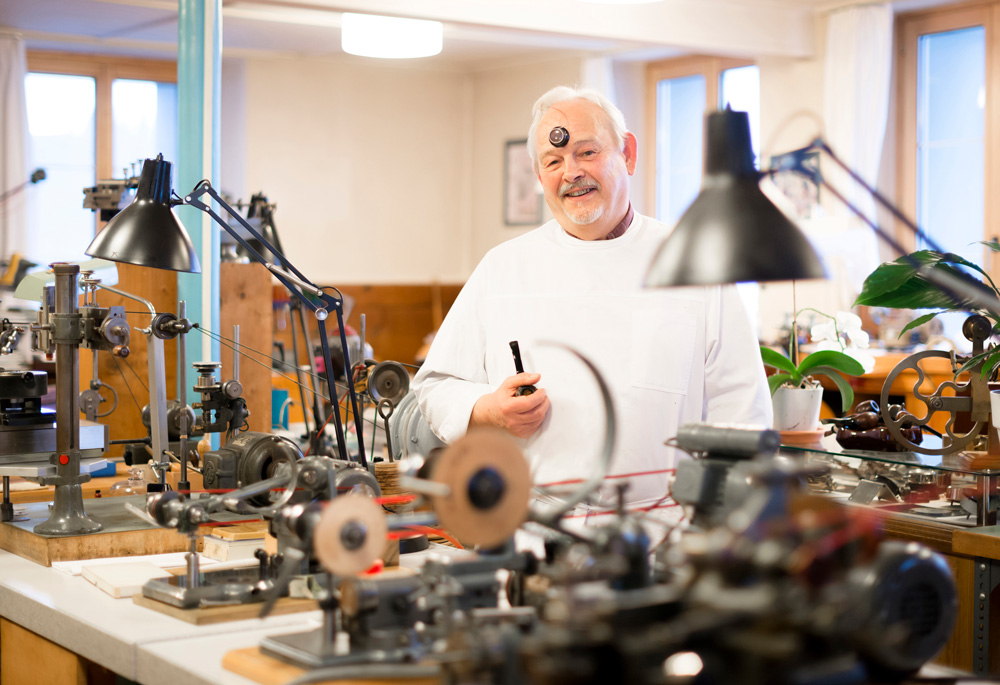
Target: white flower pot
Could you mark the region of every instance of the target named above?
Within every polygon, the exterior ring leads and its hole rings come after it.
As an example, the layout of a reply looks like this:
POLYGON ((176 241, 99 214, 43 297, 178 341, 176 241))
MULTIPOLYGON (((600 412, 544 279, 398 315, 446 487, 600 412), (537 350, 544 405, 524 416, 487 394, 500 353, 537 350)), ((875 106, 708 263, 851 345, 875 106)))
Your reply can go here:
POLYGON ((772 401, 774 417, 774 429, 781 431, 814 431, 820 427, 819 420, 822 401, 823 390, 822 386, 806 388, 779 387, 772 397, 772 401))

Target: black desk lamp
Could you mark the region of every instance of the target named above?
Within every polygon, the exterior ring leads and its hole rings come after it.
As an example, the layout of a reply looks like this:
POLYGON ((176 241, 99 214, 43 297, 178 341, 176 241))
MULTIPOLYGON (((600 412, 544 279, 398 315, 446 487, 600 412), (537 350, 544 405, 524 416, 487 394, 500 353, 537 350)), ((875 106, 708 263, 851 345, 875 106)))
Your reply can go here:
POLYGON ((136 198, 107 224, 87 249, 86 254, 110 260, 164 269, 200 273, 198 259, 188 234, 172 210, 172 205, 187 204, 207 213, 241 245, 251 257, 274 274, 282 284, 313 312, 317 320, 325 366, 325 372, 333 406, 333 414, 340 460, 349 460, 344 429, 341 419, 333 366, 325 322, 331 310, 336 313, 344 359, 344 370, 358 437, 359 461, 363 466, 367 466, 363 441, 363 420, 351 376, 351 368, 343 316, 343 302, 310 282, 272 245, 219 196, 208 180, 202 180, 183 198, 170 199, 170 165, 159 154, 155 160, 145 160, 138 184, 136 198), (283 269, 271 264, 233 228, 200 198, 208 194, 256 240, 279 259, 283 269))
POLYGON ((912 232, 936 251, 943 252, 915 223, 842 161, 820 137, 807 147, 775 157, 773 167, 760 173, 754 169, 747 113, 728 110, 709 113, 707 118, 706 167, 702 190, 670 235, 659 247, 645 278, 645 287, 660 287, 819 278, 825 277, 820 262, 805 236, 759 191, 758 182, 763 176, 785 171, 794 171, 827 189, 898 253, 909 260, 918 273, 963 307, 985 309, 1000 316, 1000 301, 981 283, 960 272, 948 272, 917 261, 891 236, 822 177, 810 154, 818 151, 826 155, 912 232))

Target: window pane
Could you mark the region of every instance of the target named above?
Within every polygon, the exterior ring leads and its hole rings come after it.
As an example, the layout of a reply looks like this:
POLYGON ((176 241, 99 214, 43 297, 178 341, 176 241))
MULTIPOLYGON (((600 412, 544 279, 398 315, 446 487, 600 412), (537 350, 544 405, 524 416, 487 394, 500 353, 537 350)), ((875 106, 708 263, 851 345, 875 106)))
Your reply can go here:
POLYGON ((83 188, 94 186, 96 169, 95 148, 95 120, 96 86, 93 77, 29 73, 25 80, 26 101, 32 153, 32 165, 46 169, 47 179, 37 185, 25 245, 25 257, 40 264, 46 264, 56 261, 78 261, 86 259, 84 251, 94 237, 95 221, 93 212, 83 208, 83 188))
POLYGON ((755 158, 755 165, 759 167, 759 156, 760 152, 759 137, 760 88, 759 69, 755 64, 749 66, 727 69, 721 73, 719 85, 719 109, 724 109, 729 105, 733 110, 747 112, 750 126, 751 140, 755 158))
POLYGON ((977 263, 982 259, 982 248, 972 244, 984 238, 984 143, 985 73, 985 30, 981 27, 920 36, 918 48, 917 114, 917 222, 945 250, 958 253, 977 263))
POLYGON ((177 84, 150 81, 117 79, 112 84, 112 158, 115 177, 122 177, 124 169, 130 174, 140 172, 142 160, 163 153, 164 159, 173 163, 172 173, 176 170, 177 156, 177 84))
POLYGON ((703 122, 706 94, 706 84, 703 75, 664 80, 657 83, 656 180, 656 217, 668 224, 674 224, 698 194, 701 182, 703 163, 703 122))

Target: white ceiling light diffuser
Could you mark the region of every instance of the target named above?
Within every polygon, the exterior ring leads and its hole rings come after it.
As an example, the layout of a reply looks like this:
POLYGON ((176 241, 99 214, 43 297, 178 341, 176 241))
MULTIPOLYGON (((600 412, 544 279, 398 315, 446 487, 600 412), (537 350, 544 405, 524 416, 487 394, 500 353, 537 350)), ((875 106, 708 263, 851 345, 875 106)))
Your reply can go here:
POLYGON ((443 43, 443 26, 440 22, 351 13, 344 13, 342 24, 342 49, 347 53, 360 56, 384 58, 412 58, 432 56, 441 52, 443 43))

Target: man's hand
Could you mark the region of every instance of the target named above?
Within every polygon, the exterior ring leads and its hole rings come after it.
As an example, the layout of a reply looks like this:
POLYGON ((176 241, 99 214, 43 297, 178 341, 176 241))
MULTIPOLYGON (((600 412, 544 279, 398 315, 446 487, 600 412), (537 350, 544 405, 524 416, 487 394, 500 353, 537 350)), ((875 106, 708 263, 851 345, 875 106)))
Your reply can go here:
POLYGON ((541 376, 536 373, 519 373, 504 380, 497 390, 479 398, 473 408, 469 423, 470 428, 480 426, 493 426, 502 428, 517 437, 525 438, 534 434, 543 422, 550 404, 544 389, 539 387, 532 395, 514 396, 518 387, 537 384, 541 376))

